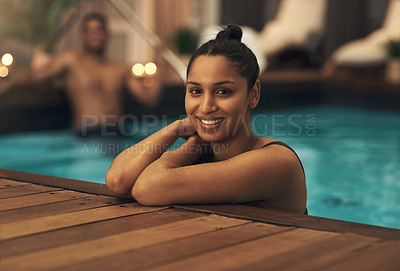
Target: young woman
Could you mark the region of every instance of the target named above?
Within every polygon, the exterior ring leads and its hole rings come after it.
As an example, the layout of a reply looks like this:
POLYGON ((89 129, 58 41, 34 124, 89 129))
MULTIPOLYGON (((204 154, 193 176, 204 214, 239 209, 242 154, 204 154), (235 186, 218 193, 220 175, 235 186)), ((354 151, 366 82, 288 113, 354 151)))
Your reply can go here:
POLYGON ((187 71, 185 106, 188 118, 176 121, 123 152, 114 160, 106 176, 106 182, 109 189, 117 195, 126 197, 133 196, 140 204, 147 205, 229 203, 245 202, 268 208, 299 213, 306 213, 306 191, 305 176, 300 160, 291 148, 283 143, 267 138, 255 136, 250 127, 250 112, 258 103, 260 96, 259 68, 256 58, 250 49, 241 42, 242 31, 237 25, 230 25, 219 33, 215 40, 211 40, 196 50, 189 63, 187 71), (166 151, 181 136, 188 140, 180 147, 172 151, 166 151))

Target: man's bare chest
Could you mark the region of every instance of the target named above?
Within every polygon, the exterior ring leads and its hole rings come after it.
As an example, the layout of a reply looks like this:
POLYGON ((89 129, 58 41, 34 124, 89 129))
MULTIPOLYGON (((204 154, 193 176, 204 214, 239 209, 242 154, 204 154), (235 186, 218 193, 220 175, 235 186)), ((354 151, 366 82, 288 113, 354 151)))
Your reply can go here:
POLYGON ((114 91, 118 88, 122 88, 123 79, 122 72, 117 68, 110 66, 112 65, 100 64, 96 65, 92 63, 79 63, 70 74, 69 79, 75 86, 81 89, 105 92, 103 91, 114 91))

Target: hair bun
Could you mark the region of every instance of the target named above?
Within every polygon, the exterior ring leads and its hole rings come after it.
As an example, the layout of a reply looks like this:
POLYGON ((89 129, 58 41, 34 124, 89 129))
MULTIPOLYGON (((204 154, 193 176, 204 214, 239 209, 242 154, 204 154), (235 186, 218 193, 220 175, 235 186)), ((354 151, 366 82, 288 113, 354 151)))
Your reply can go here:
POLYGON ((227 39, 236 40, 240 42, 243 34, 242 30, 239 26, 234 24, 230 24, 224 29, 219 32, 216 38, 216 40, 223 39, 227 39))

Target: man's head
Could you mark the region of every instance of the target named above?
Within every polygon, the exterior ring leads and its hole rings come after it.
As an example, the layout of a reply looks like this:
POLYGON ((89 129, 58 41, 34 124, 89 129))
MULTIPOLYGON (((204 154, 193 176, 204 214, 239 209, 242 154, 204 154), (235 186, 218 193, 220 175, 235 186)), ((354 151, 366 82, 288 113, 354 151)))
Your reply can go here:
POLYGON ((104 53, 106 41, 108 36, 107 27, 107 22, 106 18, 103 14, 97 13, 90 13, 85 15, 82 21, 81 29, 82 35, 82 40, 83 46, 86 51, 91 53, 102 54, 104 53))

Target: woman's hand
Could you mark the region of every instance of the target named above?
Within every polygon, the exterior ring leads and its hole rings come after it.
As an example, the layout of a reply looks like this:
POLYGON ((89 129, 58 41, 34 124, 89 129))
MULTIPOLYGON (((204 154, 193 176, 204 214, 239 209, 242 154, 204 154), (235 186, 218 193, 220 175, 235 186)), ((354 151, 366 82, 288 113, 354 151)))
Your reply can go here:
POLYGON ((187 140, 192 136, 196 134, 196 131, 193 125, 193 124, 189 118, 190 117, 186 117, 185 119, 179 121, 179 131, 178 129, 179 136, 186 140, 187 140))
POLYGON ((179 133, 180 137, 186 140, 186 141, 178 150, 182 151, 187 154, 191 151, 191 156, 197 157, 196 160, 203 156, 208 156, 211 152, 211 148, 209 142, 204 141, 197 133, 195 129, 193 124, 189 118, 189 117, 184 118, 186 119, 180 120, 179 127, 179 133))
POLYGON ((187 148, 188 148, 195 151, 197 154, 202 155, 210 153, 210 144, 204 140, 203 140, 197 133, 193 135, 189 137, 188 136, 187 142, 184 144, 188 145, 187 148))
POLYGON ((114 160, 107 173, 106 178, 106 183, 109 189, 115 194, 121 196, 125 196, 130 195, 133 186, 137 179, 144 169, 158 159, 183 133, 187 136, 193 135, 194 130, 189 119, 184 120, 177 120, 155 133, 119 154, 114 160))

